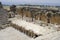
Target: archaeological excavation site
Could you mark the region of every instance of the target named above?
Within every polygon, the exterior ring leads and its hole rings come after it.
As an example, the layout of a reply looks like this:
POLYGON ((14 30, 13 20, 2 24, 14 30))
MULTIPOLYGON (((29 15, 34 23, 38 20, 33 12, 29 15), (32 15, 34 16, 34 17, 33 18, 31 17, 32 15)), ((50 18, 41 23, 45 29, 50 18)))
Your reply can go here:
POLYGON ((1 1, 0 4, 0 40, 60 40, 60 6, 56 6, 42 5, 29 5, 31 4, 27 5, 28 4, 22 5, 4 5, 1 1))

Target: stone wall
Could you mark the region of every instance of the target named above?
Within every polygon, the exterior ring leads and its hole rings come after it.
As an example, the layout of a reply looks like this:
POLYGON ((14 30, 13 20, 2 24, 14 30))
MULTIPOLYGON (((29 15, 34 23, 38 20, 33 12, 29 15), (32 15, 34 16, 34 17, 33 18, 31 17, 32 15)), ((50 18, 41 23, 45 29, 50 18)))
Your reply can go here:
POLYGON ((8 12, 5 10, 4 9, 0 9, 0 26, 2 24, 6 24, 8 21, 8 12))

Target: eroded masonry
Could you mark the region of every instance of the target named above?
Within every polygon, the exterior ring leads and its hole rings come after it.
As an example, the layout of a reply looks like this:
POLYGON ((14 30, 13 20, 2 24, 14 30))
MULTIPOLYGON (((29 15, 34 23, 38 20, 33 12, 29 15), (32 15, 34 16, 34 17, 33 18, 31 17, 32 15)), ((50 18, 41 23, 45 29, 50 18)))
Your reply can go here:
POLYGON ((32 5, 34 6, 31 5, 29 6, 30 5, 19 6, 19 7, 15 5, 10 6, 8 11, 5 7, 6 6, 2 6, 1 2, 0 4, 0 40, 10 40, 8 39, 13 40, 58 40, 56 39, 60 40, 60 9, 56 8, 58 7, 50 6, 51 7, 47 6, 48 7, 43 6, 39 5, 41 6, 32 5))

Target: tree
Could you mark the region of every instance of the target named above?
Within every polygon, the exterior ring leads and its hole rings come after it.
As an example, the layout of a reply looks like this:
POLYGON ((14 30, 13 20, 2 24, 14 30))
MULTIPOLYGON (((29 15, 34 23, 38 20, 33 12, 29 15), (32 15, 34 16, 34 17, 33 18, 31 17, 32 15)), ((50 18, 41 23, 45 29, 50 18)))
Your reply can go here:
POLYGON ((1 2, 0 3, 0 8, 3 8, 3 6, 1 2))
POLYGON ((44 10, 40 10, 39 12, 40 18, 38 19, 42 20, 42 18, 41 18, 44 13, 44 10))
POLYGON ((33 22, 33 13, 31 11, 32 22, 33 22))
POLYGON ((48 12, 47 15, 47 23, 50 23, 51 13, 52 12, 48 12))
POLYGON ((10 5, 10 11, 14 12, 15 14, 16 10, 16 5, 12 5, 11 7, 10 5))
POLYGON ((22 9, 21 7, 22 18, 23 20, 23 14, 24 16, 23 12, 24 14, 25 7, 23 7, 22 9))
POLYGON ((36 16, 37 16, 41 13, 35 12, 34 14, 34 18, 36 18, 36 16))
POLYGON ((31 12, 32 21, 33 23, 34 14, 34 10, 29 11, 31 12))
POLYGON ((39 13, 40 17, 40 21, 41 20, 42 12, 39 13))

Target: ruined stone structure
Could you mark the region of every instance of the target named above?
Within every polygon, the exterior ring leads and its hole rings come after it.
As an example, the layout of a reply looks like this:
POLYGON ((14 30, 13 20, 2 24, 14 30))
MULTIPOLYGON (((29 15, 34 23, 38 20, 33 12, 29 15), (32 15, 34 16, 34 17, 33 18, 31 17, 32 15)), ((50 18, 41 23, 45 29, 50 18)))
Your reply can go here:
POLYGON ((8 12, 5 10, 1 8, 0 11, 0 25, 6 24, 8 22, 7 18, 8 20, 8 12))
MULTIPOLYGON (((53 12, 50 14, 52 15, 51 20, 50 20, 53 25, 55 23, 60 24, 60 20, 59 22, 60 16, 54 16, 56 17, 52 16, 55 15, 53 14, 58 15, 57 11, 58 13, 59 11, 60 10, 53 8, 55 9, 52 8, 48 9, 50 8, 28 8, 29 10, 28 11, 24 10, 23 12, 23 16, 25 16, 29 18, 33 18, 31 16, 32 13, 31 12, 32 9, 36 12, 34 12, 34 16, 35 18, 33 19, 38 20, 40 20, 46 22, 47 22, 47 15, 46 15, 48 11, 49 11, 53 12), (36 17, 35 15, 36 13, 36 17), (41 14, 42 14, 42 15, 41 16, 41 14)), ((21 10, 22 8, 21 7, 17 9, 17 13, 20 15, 22 15, 22 11, 21 10)))

